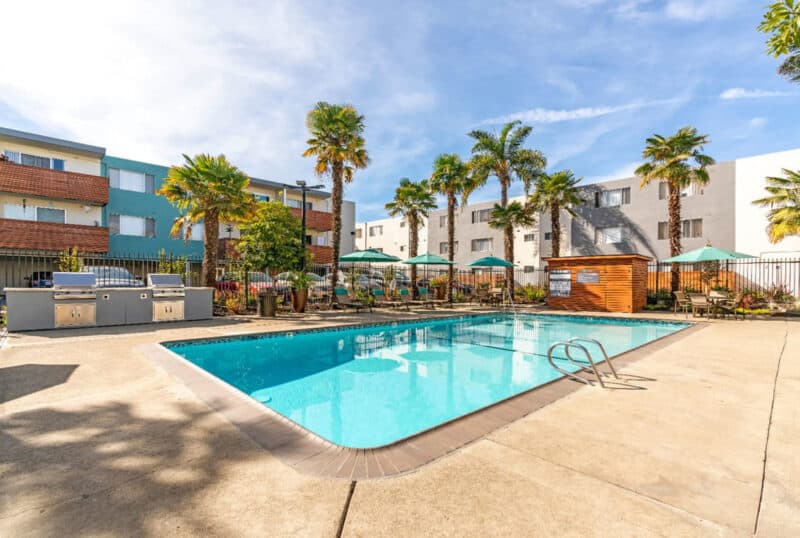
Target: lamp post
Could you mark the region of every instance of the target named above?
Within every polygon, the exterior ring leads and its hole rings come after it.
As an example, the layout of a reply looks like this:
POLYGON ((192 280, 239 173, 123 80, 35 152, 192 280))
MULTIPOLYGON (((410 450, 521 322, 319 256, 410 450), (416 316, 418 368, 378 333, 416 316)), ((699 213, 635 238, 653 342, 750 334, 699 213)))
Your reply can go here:
POLYGON ((301 192, 301 243, 303 246, 303 255, 301 256, 300 267, 301 270, 305 270, 306 258, 305 254, 306 250, 306 193, 311 190, 323 189, 324 185, 316 185, 308 186, 304 180, 297 180, 295 189, 299 189, 301 192))

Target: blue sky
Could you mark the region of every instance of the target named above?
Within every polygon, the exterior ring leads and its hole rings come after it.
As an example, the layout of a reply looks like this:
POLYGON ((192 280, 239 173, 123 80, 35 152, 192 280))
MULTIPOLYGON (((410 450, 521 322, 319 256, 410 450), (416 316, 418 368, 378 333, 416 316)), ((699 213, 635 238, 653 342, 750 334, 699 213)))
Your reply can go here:
MULTIPOLYGON (((313 162, 301 156, 307 136, 304 115, 318 100, 353 103, 366 117, 367 145, 373 163, 347 188, 346 197, 357 202, 358 220, 381 218, 400 177, 427 177, 433 160, 440 152, 456 152, 468 158, 471 143, 465 133, 477 126, 491 130, 516 117, 535 127, 529 145, 546 152, 550 170, 569 168, 590 181, 629 175, 639 158, 646 137, 654 133, 668 134, 689 123, 711 136, 707 151, 719 161, 800 146, 800 90, 774 73, 778 62, 764 55, 764 36, 755 31, 767 0, 553 0, 524 2, 308 2, 236 3, 224 10, 215 2, 16 2, 4 7, 4 21, 37 19, 37 39, 32 40, 28 24, 5 25, 0 37, 0 50, 8 51, 0 77, 0 125, 106 146, 111 155, 166 164, 178 163, 181 153, 222 152, 252 176, 291 182, 313 176, 313 162)), ((498 196, 492 184, 472 198, 477 201, 498 196)))

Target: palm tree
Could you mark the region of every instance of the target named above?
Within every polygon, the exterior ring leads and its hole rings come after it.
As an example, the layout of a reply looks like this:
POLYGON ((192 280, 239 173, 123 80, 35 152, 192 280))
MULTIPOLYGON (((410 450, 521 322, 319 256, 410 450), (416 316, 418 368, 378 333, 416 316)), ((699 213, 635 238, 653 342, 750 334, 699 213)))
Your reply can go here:
POLYGON ((787 56, 778 69, 778 73, 791 81, 800 85, 800 44, 791 47, 787 56))
POLYGON ((304 157, 316 156, 315 173, 320 176, 329 174, 332 182, 333 226, 333 255, 331 275, 331 290, 336 288, 339 263, 342 221, 341 212, 344 182, 351 183, 355 169, 364 169, 370 162, 363 135, 365 127, 364 119, 351 104, 342 105, 319 102, 307 115, 306 123, 311 136, 307 141, 308 148, 303 153, 304 157))
MULTIPOLYGON (((673 136, 665 137, 657 134, 647 139, 642 158, 649 161, 636 168, 635 174, 641 178, 641 188, 645 187, 653 181, 665 182, 668 186, 668 226, 671 257, 681 254, 681 190, 694 184, 707 185, 709 178, 707 167, 714 164, 714 159, 702 153, 703 146, 710 142, 707 135, 699 135, 697 129, 689 126, 679 129, 673 136)), ((680 284, 680 266, 672 263, 671 290, 678 291, 680 284)))
POLYGON ((779 74, 796 83, 800 83, 800 0, 775 0, 767 6, 767 11, 758 27, 759 31, 769 35, 767 42, 767 52, 775 58, 786 56, 778 70, 779 74))
MULTIPOLYGON (((386 204, 385 207, 391 217, 401 215, 406 219, 409 236, 409 257, 413 258, 418 255, 418 239, 419 229, 424 219, 428 217, 430 211, 436 208, 436 201, 427 181, 413 182, 407 178, 402 178, 396 190, 394 200, 386 204)), ((411 271, 412 293, 416 294, 417 270, 416 265, 411 265, 411 271)))
POLYGON ((792 171, 784 168, 783 172, 786 177, 766 177, 767 185, 765 189, 770 195, 754 201, 753 204, 763 207, 769 207, 768 219, 770 223, 767 229, 771 243, 776 243, 791 235, 800 235, 800 171, 792 171))
MULTIPOLYGON (((524 183, 526 191, 545 166, 546 160, 542 152, 522 147, 525 141, 532 131, 532 127, 524 125, 519 121, 514 121, 505 125, 498 135, 481 130, 473 130, 469 134, 475 141, 472 151, 471 167, 474 175, 473 189, 485 184, 489 176, 494 176, 498 179, 501 189, 500 207, 508 206, 508 190, 513 180, 518 179, 524 183)), ((505 226, 504 231, 504 252, 506 260, 513 263, 513 226, 505 226)), ((506 277, 512 297, 514 289, 513 267, 507 267, 506 277)))
MULTIPOLYGON (((467 196, 472 189, 469 165, 463 161, 457 154, 440 154, 433 164, 433 172, 430 179, 430 186, 433 191, 445 196, 447 200, 448 254, 449 261, 453 262, 455 246, 455 210, 458 204, 458 196, 467 196)), ((448 267, 448 273, 447 300, 452 303, 453 298, 454 268, 452 262, 448 267)))
MULTIPOLYGON (((513 201, 503 208, 500 204, 495 204, 491 212, 491 216, 489 222, 489 226, 493 228, 505 230, 509 228, 520 227, 529 227, 533 225, 536 219, 530 207, 527 207, 517 201, 513 201)), ((512 241, 511 255, 512 261, 514 256, 513 243, 512 241)), ((511 281, 507 281, 507 286, 511 286, 511 281)), ((513 288, 509 287, 510 293, 513 293, 513 288)))
POLYGON ((535 181, 534 192, 529 196, 528 203, 533 209, 541 211, 549 211, 551 220, 551 256, 556 258, 560 256, 561 229, 560 224, 560 211, 564 210, 574 217, 578 216, 571 208, 584 202, 580 194, 579 184, 583 178, 576 178, 571 170, 564 170, 551 174, 543 174, 535 181))
POLYGON ((248 176, 229 162, 224 155, 214 156, 206 154, 200 154, 192 158, 184 154, 184 164, 170 168, 162 186, 158 192, 178 208, 181 214, 174 222, 171 232, 173 236, 179 236, 182 230, 186 239, 190 238, 193 225, 201 222, 204 227, 204 252, 202 272, 202 280, 205 286, 214 287, 216 278, 216 269, 218 254, 219 222, 240 222, 248 217, 255 206, 255 197, 246 191, 250 181, 248 176))

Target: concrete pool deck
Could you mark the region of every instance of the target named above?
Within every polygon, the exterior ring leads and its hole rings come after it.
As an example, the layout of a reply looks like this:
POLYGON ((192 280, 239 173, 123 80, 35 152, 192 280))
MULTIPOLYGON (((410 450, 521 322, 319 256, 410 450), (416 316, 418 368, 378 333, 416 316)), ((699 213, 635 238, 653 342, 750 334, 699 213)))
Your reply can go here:
POLYGON ((631 535, 730 535, 793 536, 800 530, 800 322, 779 320, 716 321, 652 350, 620 371, 641 378, 645 390, 607 390, 585 386, 404 476, 365 481, 320 478, 295 470, 243 432, 147 355, 148 347, 165 340, 207 337, 420 316, 420 312, 376 314, 328 313, 266 321, 223 320, 186 324, 12 334, 0 352, 0 535, 253 535, 334 536, 340 528, 344 536, 418 535, 559 534, 610 536, 631 535))

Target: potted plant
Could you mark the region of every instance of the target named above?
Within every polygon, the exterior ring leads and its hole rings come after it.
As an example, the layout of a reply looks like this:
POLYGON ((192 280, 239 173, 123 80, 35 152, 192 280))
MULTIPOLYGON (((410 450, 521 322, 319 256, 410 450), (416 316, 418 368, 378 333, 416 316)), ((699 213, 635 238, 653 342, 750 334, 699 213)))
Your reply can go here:
POLYGON ((308 297, 308 292, 311 280, 309 274, 304 270, 292 272, 289 277, 289 281, 292 289, 292 298, 294 311, 302 314, 305 310, 308 297))

